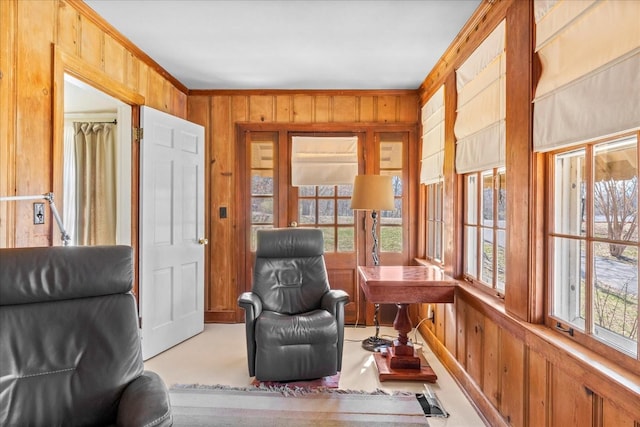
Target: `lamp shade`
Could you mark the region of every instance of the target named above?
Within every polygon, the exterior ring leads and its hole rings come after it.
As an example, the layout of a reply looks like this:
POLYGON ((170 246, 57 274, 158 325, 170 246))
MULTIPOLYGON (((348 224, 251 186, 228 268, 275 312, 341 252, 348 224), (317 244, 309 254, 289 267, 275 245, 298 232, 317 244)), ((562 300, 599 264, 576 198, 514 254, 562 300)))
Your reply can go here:
POLYGON ((356 210, 393 210, 395 207, 391 176, 375 175, 357 175, 354 181, 353 192, 351 200, 351 209, 356 210))

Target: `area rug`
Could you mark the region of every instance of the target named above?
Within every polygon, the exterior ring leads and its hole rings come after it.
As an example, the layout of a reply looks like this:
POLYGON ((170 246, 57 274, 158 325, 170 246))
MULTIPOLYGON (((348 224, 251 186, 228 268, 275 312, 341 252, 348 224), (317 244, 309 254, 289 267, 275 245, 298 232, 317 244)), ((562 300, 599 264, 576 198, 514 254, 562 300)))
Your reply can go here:
POLYGON ((268 387, 279 386, 293 388, 339 388, 340 372, 332 376, 327 376, 316 380, 298 381, 283 382, 271 381, 260 381, 254 378, 251 383, 252 386, 261 387, 268 387))
POLYGON ((196 385, 176 385, 171 387, 170 396, 175 426, 189 426, 196 427, 211 426, 302 427, 364 426, 371 427, 429 426, 424 412, 415 394, 402 392, 389 394, 379 389, 371 393, 362 391, 314 388, 299 388, 294 395, 291 387, 254 387, 236 388, 218 385, 196 385))

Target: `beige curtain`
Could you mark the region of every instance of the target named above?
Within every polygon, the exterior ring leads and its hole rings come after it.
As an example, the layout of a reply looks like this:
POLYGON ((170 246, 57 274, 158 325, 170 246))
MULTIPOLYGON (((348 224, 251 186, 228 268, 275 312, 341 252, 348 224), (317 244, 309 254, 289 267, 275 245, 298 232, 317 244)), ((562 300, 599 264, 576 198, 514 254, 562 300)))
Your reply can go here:
POLYGON ((445 141, 444 130, 444 120, 445 116, 444 101, 444 85, 442 85, 427 102, 422 109, 422 124, 423 130, 420 181, 421 184, 432 184, 443 180, 444 146, 445 141))
POLYGON ((358 172, 358 160, 357 156, 358 142, 357 136, 347 137, 337 137, 293 136, 292 141, 291 177, 293 186, 314 185, 348 185, 353 184, 354 179, 358 172))
POLYGON ((554 0, 535 0, 534 7, 536 22, 536 50, 542 66, 542 72, 536 90, 534 102, 534 149, 539 152, 549 151, 640 128, 640 1, 554 0))
POLYGON ((503 20, 456 71, 457 101, 457 113, 454 129, 456 140, 456 171, 460 174, 504 166, 506 154, 505 120, 506 112, 506 64, 505 41, 505 21, 503 20))
POLYGON ((75 139, 76 174, 77 245, 112 245, 116 243, 116 154, 115 125, 110 123, 74 123, 75 139))

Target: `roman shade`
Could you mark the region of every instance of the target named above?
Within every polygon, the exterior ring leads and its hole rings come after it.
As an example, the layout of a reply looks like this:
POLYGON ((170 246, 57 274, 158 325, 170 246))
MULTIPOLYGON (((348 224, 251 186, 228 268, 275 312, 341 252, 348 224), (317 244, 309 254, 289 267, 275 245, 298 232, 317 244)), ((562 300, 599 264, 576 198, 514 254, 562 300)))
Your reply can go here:
POLYGON ((456 71, 457 101, 457 115, 454 128, 456 139, 456 173, 474 172, 504 166, 505 160, 505 105, 506 101, 505 90, 506 63, 505 46, 505 21, 503 20, 456 71))
POLYGON ((422 126, 423 130, 420 181, 421 184, 430 184, 438 182, 443 179, 444 147, 444 119, 445 115, 444 102, 444 84, 436 91, 422 108, 422 126))
POLYGON ((358 172, 358 164, 357 153, 358 141, 357 136, 341 137, 294 136, 292 139, 291 178, 293 186, 312 185, 316 186, 323 185, 351 185, 358 172))
POLYGON ((534 150, 540 152, 548 151, 640 128, 640 1, 552 0, 535 0, 534 7, 536 26, 536 50, 542 66, 542 73, 536 89, 534 104, 534 150))

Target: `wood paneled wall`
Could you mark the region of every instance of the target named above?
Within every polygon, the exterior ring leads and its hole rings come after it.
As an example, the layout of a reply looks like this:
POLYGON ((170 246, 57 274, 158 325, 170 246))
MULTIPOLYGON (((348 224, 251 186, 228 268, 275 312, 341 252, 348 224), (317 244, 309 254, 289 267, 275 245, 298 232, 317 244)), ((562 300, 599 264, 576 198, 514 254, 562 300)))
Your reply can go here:
MULTIPOLYGON (((206 256, 209 261, 205 302, 205 320, 212 322, 236 322, 238 287, 236 270, 237 226, 235 218, 241 217, 236 208, 236 166, 237 146, 236 123, 257 124, 261 123, 282 124, 283 128, 291 129, 296 124, 318 124, 318 131, 330 131, 332 125, 367 124, 378 125, 404 123, 414 126, 418 120, 418 91, 191 91, 188 102, 188 119, 206 127, 207 161, 209 166, 207 179, 209 216, 207 233, 209 240, 206 256), (217 214, 220 207, 227 207, 229 216, 221 220, 217 214)), ((414 163, 418 159, 408 159, 414 163)))
MULTIPOLYGON (((81 71, 76 76, 90 83, 117 94, 121 85, 142 98, 145 105, 182 117, 187 117, 187 90, 142 52, 119 34, 82 2, 77 0, 47 0, 35 1, 1 0, 0 8, 0 195, 33 195, 52 191, 54 186, 54 139, 63 135, 54 135, 54 94, 61 82, 56 82, 54 64, 57 51, 92 70, 91 78, 86 78, 81 71)), ((53 221, 48 220, 45 226, 32 225, 32 202, 0 203, 0 246, 12 247, 49 245, 53 221)))
MULTIPOLYGON (((434 322, 426 321, 421 325, 421 332, 437 356, 456 378, 491 426, 543 426, 639 427, 640 421, 640 376, 625 370, 603 357, 542 325, 526 323, 508 314, 503 307, 496 305, 489 296, 467 284, 460 282, 455 304, 436 306, 434 322)), ((419 308, 419 317, 427 317, 427 307, 419 308)))
MULTIPOLYGON (((544 291, 545 258, 544 247, 544 155, 532 153, 532 98, 538 71, 532 50, 533 38, 533 0, 499 0, 482 3, 454 43, 427 77, 419 90, 422 105, 442 83, 446 83, 445 176, 444 216, 447 239, 445 243, 445 270, 455 277, 462 277, 462 194, 460 177, 455 174, 455 138, 453 134, 456 101, 455 70, 501 19, 506 19, 507 94, 506 111, 507 154, 506 159, 508 204, 507 213, 509 250, 506 255, 507 291, 504 302, 461 280, 454 304, 437 305, 434 320, 422 322, 421 331, 430 346, 459 382, 491 426, 551 427, 555 426, 640 427, 640 375, 619 366, 614 360, 582 346, 544 325, 545 302, 544 291)), ((419 319, 427 317, 427 305, 416 309, 419 319)))

